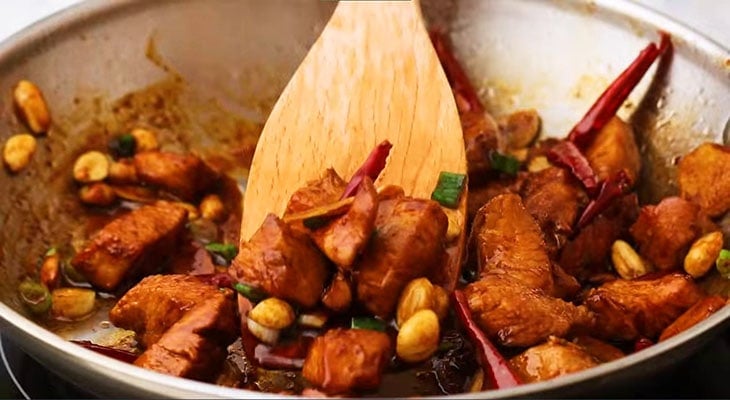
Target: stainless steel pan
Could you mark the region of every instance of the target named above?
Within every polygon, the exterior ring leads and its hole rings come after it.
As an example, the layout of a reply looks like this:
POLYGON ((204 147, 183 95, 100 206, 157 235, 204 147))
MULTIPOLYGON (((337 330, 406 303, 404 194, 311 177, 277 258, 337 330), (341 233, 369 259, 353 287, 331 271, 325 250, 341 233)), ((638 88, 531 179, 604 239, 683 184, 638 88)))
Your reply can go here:
MULTIPOLYGON (((140 120, 168 123, 167 146, 189 146, 202 153, 232 158, 247 151, 236 144, 249 141, 248 151, 273 102, 329 17, 335 4, 322 1, 144 0, 136 1, 89 1, 41 22, 0 44, 0 139, 23 129, 13 115, 10 88, 21 78, 30 78, 44 90, 56 127, 42 143, 30 169, 18 176, 0 173, 0 288, 2 331, 53 370, 97 395, 132 397, 269 397, 261 393, 245 392, 157 374, 79 348, 29 320, 16 298, 17 278, 51 240, 75 240, 77 233, 70 230, 81 217, 70 191, 69 167, 83 146, 103 146, 105 136, 140 120), (120 103, 114 101, 127 93, 135 93, 120 103)), ((451 29, 455 49, 492 111, 498 115, 520 107, 536 107, 544 119, 545 134, 562 137, 613 77, 662 29, 672 34, 676 47, 672 61, 655 68, 620 113, 635 124, 644 153, 644 201, 651 201, 674 190, 672 160, 704 140, 722 141, 722 130, 730 114, 730 52, 690 29, 628 1, 612 0, 582 1, 478 0, 422 1, 429 22, 451 29)), ((542 383, 521 386, 514 389, 460 396, 464 398, 593 395, 666 367, 693 353, 725 327, 730 319, 728 307, 684 333, 641 352, 589 370, 542 383)), ((245 185, 245 167, 234 169, 245 185)))

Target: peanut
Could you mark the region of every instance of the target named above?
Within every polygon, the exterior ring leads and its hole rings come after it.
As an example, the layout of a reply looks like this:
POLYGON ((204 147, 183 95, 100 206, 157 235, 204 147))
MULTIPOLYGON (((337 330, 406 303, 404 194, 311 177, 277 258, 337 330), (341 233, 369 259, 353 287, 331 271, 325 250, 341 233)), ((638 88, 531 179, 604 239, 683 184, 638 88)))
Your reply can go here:
POLYGON ((225 208, 222 201, 218 195, 212 194, 204 197, 201 202, 199 206, 200 211, 200 215, 204 218, 213 221, 218 221, 222 219, 225 215, 225 208))
POLYGON ((7 167, 13 172, 18 172, 28 165, 37 147, 36 140, 32 135, 26 134, 18 134, 10 137, 6 142, 3 151, 3 159, 7 167))
POLYGON ((159 149, 159 144, 156 137, 154 133, 146 129, 139 128, 132 130, 131 135, 135 138, 136 150, 138 152, 144 152, 155 151, 159 149))
POLYGON ((644 275, 650 271, 650 267, 636 252, 629 244, 621 240, 616 240, 612 246, 611 256, 615 270, 624 279, 632 279, 644 275))
POLYGON ((16 86, 13 93, 16 108, 24 121, 33 133, 38 134, 45 132, 50 128, 51 120, 47 106, 42 94, 38 87, 31 82, 26 80, 21 80, 16 86))
POLYGON ((106 155, 98 151, 89 151, 77 158, 73 168, 73 177, 79 182, 86 183, 102 181, 108 176, 109 170, 109 161, 106 155))
POLYGON ((723 247, 723 235, 721 231, 715 231, 702 236, 693 243, 684 260, 684 268, 685 272, 694 278, 698 278, 705 275, 712 267, 719 255, 723 247))
POLYGON ((79 191, 79 197, 81 202, 86 204, 100 206, 106 206, 111 205, 115 201, 117 197, 114 189, 105 183, 97 182, 83 186, 79 191))

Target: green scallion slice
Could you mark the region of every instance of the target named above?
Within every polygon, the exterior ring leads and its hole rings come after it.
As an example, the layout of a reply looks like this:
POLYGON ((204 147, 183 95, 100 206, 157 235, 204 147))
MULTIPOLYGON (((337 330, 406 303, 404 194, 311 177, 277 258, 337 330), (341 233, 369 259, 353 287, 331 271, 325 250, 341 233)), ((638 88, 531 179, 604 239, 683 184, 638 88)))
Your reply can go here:
POLYGON ((229 263, 235 258, 238 253, 238 246, 231 244, 226 244, 214 242, 205 245, 205 249, 210 252, 219 255, 225 259, 229 263))
POLYGON ((353 317, 351 321, 351 329, 364 329, 373 330, 377 331, 384 332, 386 328, 385 322, 381 320, 375 318, 369 317, 353 317))
POLYGON ((123 134, 119 136, 112 139, 109 143, 109 148, 112 154, 116 155, 118 157, 131 157, 135 154, 136 148, 136 142, 134 138, 131 134, 123 134))
POLYGON ((730 279, 730 250, 726 249, 722 249, 716 261, 716 267, 719 273, 726 279, 730 279))
POLYGON ((262 291, 252 286, 247 285, 243 283, 237 282, 233 284, 233 288, 239 293, 250 300, 255 303, 260 301, 266 298, 266 294, 262 291))
POLYGON ((51 295, 48 289, 41 283, 26 279, 19 284, 18 291, 21 299, 24 305, 34 314, 41 314, 45 313, 50 309, 52 302, 51 295))
POLYGON ((489 156, 491 165, 494 169, 510 175, 516 175, 518 171, 520 166, 520 162, 514 157, 510 155, 505 155, 500 153, 496 151, 492 151, 489 156))
POLYGON ((463 174, 442 171, 439 176, 438 183, 431 196, 431 199, 439 202, 442 206, 454 209, 458 207, 459 200, 465 184, 466 176, 463 174))

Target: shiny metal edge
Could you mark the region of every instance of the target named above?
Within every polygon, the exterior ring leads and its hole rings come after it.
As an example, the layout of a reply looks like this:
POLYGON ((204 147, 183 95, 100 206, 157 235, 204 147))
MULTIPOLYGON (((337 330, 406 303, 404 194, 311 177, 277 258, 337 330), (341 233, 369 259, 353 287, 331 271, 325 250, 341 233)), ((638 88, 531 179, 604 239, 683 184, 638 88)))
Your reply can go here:
MULTIPOLYGON (((81 361, 86 369, 100 371, 105 376, 123 381, 135 389, 140 397, 231 398, 299 398, 298 396, 286 396, 229 388, 165 375, 130 365, 110 358, 72 344, 34 323, 4 304, 0 302, 0 323, 3 331, 13 336, 24 349, 43 343, 52 348, 56 356, 63 360, 68 360, 68 365, 81 361)), ((730 323, 730 307, 726 307, 707 319, 680 334, 640 352, 625 357, 593 368, 547 381, 522 385, 514 388, 449 396, 439 396, 433 398, 464 399, 487 399, 534 396, 547 391, 553 392, 584 382, 609 376, 630 366, 645 365, 651 369, 650 362, 656 357, 686 343, 696 340, 704 333, 725 327, 730 323)), ((0 44, 0 59, 12 58, 34 43, 50 38, 53 33, 84 22, 91 18, 100 18, 132 6, 142 6, 145 0, 119 0, 112 2, 101 0, 89 0, 58 12, 11 36, 0 44)), ((730 57, 730 50, 693 29, 661 13, 629 0, 568 0, 573 3, 586 3, 607 11, 621 14, 661 29, 675 36, 681 37, 710 57, 718 60, 730 57)))

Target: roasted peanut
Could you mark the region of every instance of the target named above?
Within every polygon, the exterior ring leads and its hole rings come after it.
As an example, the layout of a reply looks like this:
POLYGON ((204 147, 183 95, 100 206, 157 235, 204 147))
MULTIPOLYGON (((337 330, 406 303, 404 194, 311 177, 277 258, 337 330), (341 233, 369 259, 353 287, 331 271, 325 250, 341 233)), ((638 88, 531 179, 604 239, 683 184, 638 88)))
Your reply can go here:
POLYGON ((38 134, 45 132, 50 128, 51 120, 47 106, 42 94, 38 87, 31 82, 26 80, 21 80, 16 86, 13 93, 16 108, 24 121, 33 133, 38 134))
POLYGON ((51 294, 52 301, 51 310, 52 315, 56 318, 66 320, 79 320, 90 315, 94 308, 96 295, 94 291, 90 289, 80 288, 60 288, 52 291, 51 294))
POLYGON ((18 172, 28 165, 36 149, 36 140, 32 135, 26 134, 18 134, 10 137, 6 142, 3 151, 3 159, 7 167, 13 172, 18 172))
POLYGON ((550 167, 551 165, 546 156, 536 156, 529 161, 527 168, 529 172, 537 172, 541 171, 550 167))
POLYGON ((464 215, 461 210, 455 209, 450 209, 442 206, 442 209, 446 215, 448 220, 448 223, 446 235, 446 240, 450 242, 457 239, 461 233, 462 229, 464 225, 464 215))
POLYGON ((126 160, 115 162, 110 162, 109 167, 108 177, 111 183, 124 184, 136 183, 138 179, 137 178, 136 170, 133 164, 126 160))
POLYGON ((136 146, 136 152, 143 152, 154 151, 159 149, 159 144, 156 137, 154 133, 146 129, 139 128, 132 130, 131 135, 134 137, 136 146))
POLYGON ((695 278, 698 278, 704 275, 711 269, 723 247, 723 235, 721 231, 716 231, 707 234, 696 240, 692 245, 684 260, 684 269, 686 273, 695 278))
POLYGON ((280 330, 289 326, 295 321, 295 314, 291 306, 286 302, 280 299, 271 297, 260 302, 250 311, 248 317, 264 327, 271 329, 280 330))
POLYGON ((437 316, 431 309, 422 309, 414 314, 401 326, 396 339, 396 352, 399 358, 407 362, 419 362, 428 359, 438 348, 440 333, 439 321, 437 316))
POLYGON ((73 177, 79 182, 86 183, 102 181, 108 176, 109 170, 109 161, 106 155, 98 151, 89 151, 77 158, 73 168, 73 177))
POLYGON ((500 118, 499 125, 507 138, 509 147, 513 149, 527 147, 534 141, 538 134, 540 129, 540 118, 536 110, 532 109, 526 109, 517 111, 505 117, 500 118))
POLYGON ((112 204, 117 198, 116 194, 113 188, 106 184, 101 182, 96 182, 83 186, 79 191, 79 197, 81 202, 86 204, 100 206, 107 206, 112 204))
POLYGON ((214 194, 211 194, 204 197, 201 202, 199 206, 201 216, 206 219, 213 221, 217 221, 222 219, 225 215, 225 208, 219 196, 214 194))
POLYGON ((615 270, 624 279, 632 279, 646 274, 651 271, 649 264, 641 258, 629 244, 621 240, 616 240, 612 246, 611 256, 615 270))
POLYGON ((399 327, 408 320, 412 315, 421 310, 428 309, 434 311, 440 319, 447 314, 448 306, 448 296, 444 290, 440 287, 432 285, 430 281, 426 278, 419 278, 410 282, 403 290, 398 302, 396 316, 396 321, 399 327))

